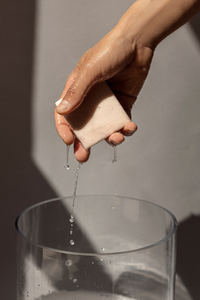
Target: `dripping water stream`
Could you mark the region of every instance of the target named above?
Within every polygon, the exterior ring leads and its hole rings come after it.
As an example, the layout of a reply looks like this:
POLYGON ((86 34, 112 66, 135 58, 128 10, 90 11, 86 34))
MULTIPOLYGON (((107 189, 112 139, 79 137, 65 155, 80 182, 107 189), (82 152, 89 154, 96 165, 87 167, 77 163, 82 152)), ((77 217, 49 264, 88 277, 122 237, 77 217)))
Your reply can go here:
MULTIPOLYGON (((79 175, 80 170, 82 163, 79 163, 76 170, 74 184, 73 202, 72 203, 71 215, 70 220, 69 220, 71 224, 70 229, 70 235, 74 234, 73 233, 73 224, 75 220, 73 215, 75 203, 77 187, 79 175)), ((66 145, 66 165, 64 167, 67 169, 69 169, 69 147, 71 146, 66 145)), ((115 146, 113 147, 114 151, 114 156, 112 162, 113 163, 117 162, 117 147, 115 146)), ((71 246, 72 245, 74 245, 74 241, 72 238, 70 241, 71 246)))
POLYGON ((75 177, 74 189, 73 198, 72 209, 71 214, 73 217, 73 211, 75 203, 76 194, 77 186, 78 181, 79 173, 82 163, 79 163, 76 170, 75 177))
POLYGON ((117 146, 113 146, 114 152, 114 157, 112 161, 112 163, 118 162, 117 161, 117 146))
POLYGON ((66 164, 64 166, 65 169, 69 170, 70 166, 69 165, 69 151, 70 145, 66 145, 66 164))
MULTIPOLYGON (((79 173, 82 163, 79 163, 76 170, 75 177, 74 188, 73 199, 71 212, 71 216, 69 222, 70 220, 71 226, 70 231, 70 235, 74 234, 73 233, 73 224, 75 220, 74 217, 73 212, 75 203, 76 195, 78 181, 79 173)), ((74 245, 74 241, 72 238, 70 241, 71 246, 72 245, 74 245)))

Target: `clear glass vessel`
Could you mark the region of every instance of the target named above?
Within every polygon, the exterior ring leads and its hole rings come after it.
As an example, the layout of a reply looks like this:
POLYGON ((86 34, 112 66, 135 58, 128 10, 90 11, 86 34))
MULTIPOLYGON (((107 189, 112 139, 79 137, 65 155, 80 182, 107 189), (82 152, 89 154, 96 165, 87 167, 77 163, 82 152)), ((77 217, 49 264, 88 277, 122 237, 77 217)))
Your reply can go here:
POLYGON ((174 300, 175 262, 177 221, 173 214, 161 207, 146 201, 122 197, 112 196, 91 195, 89 196, 77 196, 73 212, 73 217, 71 217, 72 197, 54 199, 37 204, 27 209, 17 218, 16 227, 18 234, 17 257, 17 300, 33 299, 42 300, 103 300, 107 299, 118 300, 174 300))

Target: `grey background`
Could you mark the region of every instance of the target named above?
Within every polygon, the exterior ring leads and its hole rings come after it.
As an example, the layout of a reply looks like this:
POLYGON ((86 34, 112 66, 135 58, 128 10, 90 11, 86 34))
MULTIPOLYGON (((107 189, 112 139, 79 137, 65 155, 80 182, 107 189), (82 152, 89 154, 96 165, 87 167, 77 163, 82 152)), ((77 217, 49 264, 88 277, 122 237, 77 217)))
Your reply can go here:
MULTIPOLYGON (((0 63, 1 105, 0 116, 1 128, 0 132, 1 148, 1 185, 0 217, 1 245, 0 249, 1 271, 0 290, 4 300, 15 299, 16 264, 15 253, 16 247, 15 243, 16 235, 14 225, 17 215, 25 208, 40 201, 73 193, 74 176, 77 164, 70 150, 70 171, 64 170, 65 156, 65 147, 55 131, 53 116, 54 102, 59 98, 67 77, 85 51, 101 39, 117 22, 133 1, 95 0, 74 1, 70 0, 11 1, 1 0, 0 5, 0 63)), ((199 82, 200 72, 200 14, 161 43, 156 50, 150 73, 143 89, 133 109, 133 119, 139 127, 138 132, 131 138, 127 138, 125 143, 118 147, 118 162, 112 165, 113 149, 103 142, 93 147, 90 161, 81 167, 77 194, 115 194, 144 199, 160 204, 174 213, 179 222, 177 258, 177 269, 178 279, 189 299, 199 300, 200 282, 199 276, 200 262, 199 250, 200 242, 199 234, 200 230, 200 120, 199 82)))

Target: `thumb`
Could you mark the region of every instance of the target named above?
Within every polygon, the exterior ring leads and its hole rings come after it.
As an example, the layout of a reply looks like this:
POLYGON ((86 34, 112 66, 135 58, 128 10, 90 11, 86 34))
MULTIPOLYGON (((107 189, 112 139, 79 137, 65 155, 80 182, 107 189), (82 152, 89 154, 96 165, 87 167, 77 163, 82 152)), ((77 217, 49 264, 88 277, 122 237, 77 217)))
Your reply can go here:
POLYGON ((58 114, 64 115, 68 114, 77 108, 82 102, 89 91, 93 85, 101 80, 99 77, 99 81, 93 73, 93 68, 88 68, 88 66, 85 66, 79 73, 78 75, 74 76, 72 75, 75 71, 72 73, 68 79, 68 82, 73 82, 65 94, 61 102, 57 107, 56 109, 58 114), (70 80, 72 76, 73 80, 70 80))

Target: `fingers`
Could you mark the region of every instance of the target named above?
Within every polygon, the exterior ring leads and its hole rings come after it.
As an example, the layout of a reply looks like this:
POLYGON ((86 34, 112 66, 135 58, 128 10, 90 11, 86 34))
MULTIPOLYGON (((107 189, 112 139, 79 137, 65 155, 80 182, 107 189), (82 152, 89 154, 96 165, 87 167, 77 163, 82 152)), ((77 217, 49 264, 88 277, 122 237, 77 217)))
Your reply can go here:
POLYGON ((58 114, 55 108, 54 113, 54 114, 56 129, 60 137, 61 137, 65 144, 70 145, 74 143, 74 153, 77 160, 82 163, 87 161, 89 159, 90 153, 90 149, 86 150, 83 146, 74 136, 73 132, 69 126, 64 116, 58 114))
POLYGON ((125 136, 131 136, 136 132, 138 128, 136 124, 134 122, 130 122, 128 123, 121 129, 121 133, 125 136))
MULTIPOLYGON (((87 89, 86 81, 81 78, 85 76, 80 74, 80 70, 84 59, 82 58, 73 72, 69 76, 63 91, 60 97, 64 99, 59 106, 55 108, 54 115, 57 132, 64 142, 68 145, 74 144, 74 154, 76 159, 81 163, 85 162, 89 159, 90 151, 85 149, 78 139, 74 138, 74 134, 64 116, 77 107, 82 101, 86 92, 80 93, 79 90, 87 89), (76 87, 79 86, 79 81, 81 82, 80 89, 76 87)), ((84 77, 88 79, 88 75, 84 77)))
POLYGON ((106 141, 111 145, 118 145, 122 143, 125 139, 124 136, 132 136, 137 129, 137 125, 134 123, 132 122, 128 122, 121 130, 121 132, 116 132, 112 134, 108 137, 106 141))
POLYGON ((78 139, 75 139, 74 146, 74 153, 75 157, 78 161, 82 163, 86 162, 89 158, 90 154, 90 149, 85 149, 78 139))
MULTIPOLYGON (((133 55, 128 49, 130 48, 123 46, 117 47, 111 38, 104 40, 105 44, 101 43, 84 54, 74 71, 69 76, 62 94, 61 97, 63 99, 59 106, 57 106, 55 114, 56 126, 58 133, 65 143, 69 145, 74 143, 74 151, 76 159, 80 162, 84 162, 88 160, 91 151, 85 149, 81 143, 76 138, 74 141, 74 134, 64 117, 78 107, 84 99, 86 95, 93 85, 103 80, 113 78, 113 80, 109 81, 109 84, 114 93, 126 111, 130 112, 133 104, 144 81, 148 68, 144 68, 143 65, 147 65, 141 59, 142 53, 137 59, 137 54, 133 60, 133 55), (134 63, 134 59, 138 60, 138 65, 134 63), (117 51, 119 48, 122 50, 117 51)), ((121 144, 124 140, 124 136, 130 136, 136 131, 137 127, 132 121, 124 126, 120 132, 116 132, 110 135, 107 139, 108 143, 115 145, 121 144)), ((138 51, 139 55, 142 51, 138 51)))
POLYGON ((123 135, 119 132, 116 132, 112 134, 105 140, 109 143, 107 144, 109 144, 113 146, 115 146, 121 144, 125 139, 123 135))

